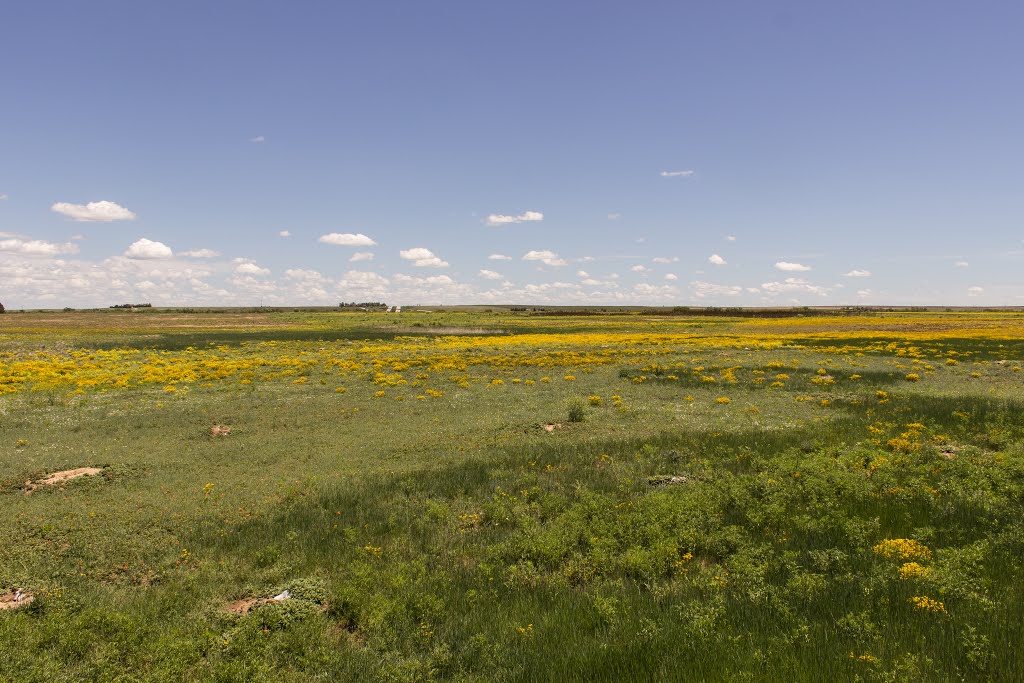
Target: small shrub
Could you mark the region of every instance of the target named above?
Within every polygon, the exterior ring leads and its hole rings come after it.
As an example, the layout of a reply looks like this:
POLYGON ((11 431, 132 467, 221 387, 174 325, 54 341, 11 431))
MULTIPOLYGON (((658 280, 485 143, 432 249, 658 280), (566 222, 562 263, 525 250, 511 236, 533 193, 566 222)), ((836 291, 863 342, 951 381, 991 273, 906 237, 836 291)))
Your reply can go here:
POLYGON ((576 397, 569 400, 567 404, 567 421, 569 422, 576 423, 583 422, 585 418, 585 405, 582 399, 576 397))

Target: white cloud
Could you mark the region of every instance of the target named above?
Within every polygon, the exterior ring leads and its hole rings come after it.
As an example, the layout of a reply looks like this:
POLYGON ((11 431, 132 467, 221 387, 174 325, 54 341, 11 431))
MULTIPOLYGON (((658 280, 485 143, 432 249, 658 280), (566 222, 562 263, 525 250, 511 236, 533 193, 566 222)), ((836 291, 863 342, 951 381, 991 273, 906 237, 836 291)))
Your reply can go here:
POLYGON ((338 282, 338 287, 341 292, 353 290, 361 292, 366 292, 371 291, 380 293, 382 297, 386 287, 389 283, 388 279, 372 271, 348 271, 344 275, 338 282))
POLYGON ((278 235, 283 238, 286 238, 291 236, 291 234, 289 230, 283 230, 279 231, 278 235))
POLYGON ((966 261, 958 261, 954 263, 954 267, 968 267, 969 263, 966 261))
POLYGON ((511 215, 491 214, 486 217, 486 224, 490 226, 495 226, 528 222, 533 222, 542 221, 544 217, 543 212, 533 211, 527 211, 518 215, 511 215))
POLYGON ((191 250, 178 253, 181 256, 196 258, 213 258, 221 255, 220 253, 211 249, 203 248, 204 249, 191 250))
POLYGON ((0 201, 3 201, 8 199, 8 195, 6 194, 0 194, 0 201))
POLYGON ((491 270, 481 269, 478 273, 480 277, 491 280, 498 280, 504 278, 501 274, 491 270))
POLYGON ((418 247, 400 251, 400 257, 405 260, 412 261, 414 266, 421 267, 446 267, 450 264, 438 257, 430 250, 422 247, 418 247))
POLYGON ((718 254, 712 254, 707 260, 711 263, 715 265, 726 265, 726 260, 718 254))
POLYGON ((661 171, 660 174, 661 177, 689 177, 696 173, 692 170, 680 170, 678 171, 661 171))
POLYGON ((780 261, 775 264, 775 268, 782 271, 797 272, 810 271, 811 267, 798 263, 792 262, 780 261))
POLYGON ((555 253, 549 250, 532 250, 525 254, 521 259, 529 261, 540 261, 546 265, 551 266, 564 266, 568 263, 555 253))
POLYGON ((270 274, 271 270, 259 266, 254 262, 247 260, 242 260, 236 259, 237 264, 234 270, 237 273, 244 275, 265 275, 270 274))
POLYGON ((652 262, 657 263, 673 263, 679 261, 679 257, 656 257, 652 259, 652 262))
POLYGON ((172 250, 166 245, 160 242, 150 240, 145 238, 141 238, 129 246, 124 255, 131 259, 167 259, 173 256, 172 250))
POLYGON ((858 269, 854 269, 846 273, 844 273, 844 277, 853 277, 862 278, 871 276, 871 272, 867 270, 858 269))
POLYGON ((642 265, 635 265, 630 268, 631 271, 643 274, 650 272, 650 269, 642 265))
POLYGON ((872 295, 872 290, 868 289, 861 289, 856 292, 857 296, 860 297, 868 297, 872 295))
POLYGON ((732 235, 727 235, 725 239, 728 241, 733 242, 737 240, 736 236, 732 235))
POLYGON ((249 142, 254 143, 261 143, 265 142, 266 139, 264 135, 260 135, 249 139, 249 142))
POLYGON ((667 281, 674 281, 678 280, 678 276, 672 273, 671 273, 664 275, 664 279, 667 281))
POLYGON ((701 299, 708 297, 731 296, 737 296, 741 294, 744 289, 740 286, 720 285, 703 281, 695 281, 690 283, 694 296, 701 299))
POLYGON ((830 290, 824 287, 814 285, 805 279, 801 278, 788 278, 782 282, 774 282, 762 283, 761 288, 764 292, 771 294, 788 293, 805 293, 823 296, 827 294, 830 290))
POLYGON ((374 259, 374 252, 355 252, 348 261, 352 262, 369 261, 374 259))
POLYGON ((608 213, 607 216, 608 220, 614 221, 619 219, 622 217, 622 213, 608 213))
POLYGON ((62 254, 73 254, 79 251, 79 246, 69 242, 62 244, 48 242, 40 240, 27 239, 13 236, 7 239, 0 239, 0 252, 9 252, 35 256, 54 256, 62 254))
POLYGON ((506 255, 500 254, 492 254, 488 256, 488 260, 504 261, 508 261, 513 260, 512 257, 506 255))
POLYGON ((984 293, 984 289, 979 286, 972 286, 967 289, 967 294, 972 297, 979 296, 984 293))
POLYGON ((285 271, 285 276, 290 279, 304 281, 314 281, 318 282, 324 279, 321 273, 315 270, 299 269, 289 269, 285 271))
POLYGON ((87 222, 108 222, 122 220, 132 220, 136 218, 136 214, 116 203, 105 201, 91 202, 84 205, 61 202, 55 203, 51 206, 51 210, 78 221, 87 222))
POLYGON ((329 233, 321 236, 318 241, 323 243, 341 246, 375 246, 377 243, 369 237, 361 233, 329 233))
POLYGON ((394 276, 394 281, 399 284, 411 286, 421 286, 425 285, 436 286, 442 286, 453 285, 457 283, 449 275, 441 275, 422 277, 411 276, 399 273, 394 276))

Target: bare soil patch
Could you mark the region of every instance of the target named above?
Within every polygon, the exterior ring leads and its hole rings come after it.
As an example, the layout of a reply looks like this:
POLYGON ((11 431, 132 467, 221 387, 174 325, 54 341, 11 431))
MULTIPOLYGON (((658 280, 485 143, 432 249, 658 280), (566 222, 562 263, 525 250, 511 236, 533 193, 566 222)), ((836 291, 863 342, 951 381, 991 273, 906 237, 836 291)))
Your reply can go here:
POLYGON ((243 615, 248 613, 253 608, 269 602, 276 602, 271 598, 249 598, 235 601, 229 604, 225 608, 226 612, 243 615))
POLYGON ((82 477, 89 476, 93 476, 102 472, 103 468, 95 467, 83 467, 50 473, 47 477, 34 481, 26 481, 23 488, 26 495, 41 487, 52 486, 82 477))
POLYGON ((22 608, 30 604, 35 599, 32 594, 20 591, 14 591, 0 594, 0 610, 10 610, 22 608))
POLYGON ((34 483, 37 485, 50 486, 74 479, 86 476, 93 476, 101 472, 103 468, 93 467, 83 467, 72 469, 56 472, 51 474, 45 478, 34 483))

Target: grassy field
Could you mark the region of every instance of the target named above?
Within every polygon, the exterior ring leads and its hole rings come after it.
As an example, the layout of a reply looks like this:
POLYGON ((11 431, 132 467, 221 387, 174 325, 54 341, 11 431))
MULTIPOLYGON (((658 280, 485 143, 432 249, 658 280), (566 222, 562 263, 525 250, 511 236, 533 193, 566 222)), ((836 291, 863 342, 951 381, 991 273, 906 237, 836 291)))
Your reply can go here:
POLYGON ((1024 672, 1024 313, 913 312, 773 318, 695 317, 644 311, 579 316, 496 311, 414 313, 143 311, 0 314, 0 596, 0 681, 567 681, 951 681, 1021 681, 1024 672), (99 472, 49 485, 45 477, 85 466, 99 472))

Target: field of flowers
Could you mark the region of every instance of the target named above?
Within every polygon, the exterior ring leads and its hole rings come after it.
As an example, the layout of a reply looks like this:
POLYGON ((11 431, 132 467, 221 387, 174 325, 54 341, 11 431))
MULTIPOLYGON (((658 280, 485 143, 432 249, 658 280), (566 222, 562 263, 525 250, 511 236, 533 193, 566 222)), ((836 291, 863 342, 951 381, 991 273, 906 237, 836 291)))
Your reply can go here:
POLYGON ((871 681, 1024 680, 1024 571, 1024 314, 978 312, 870 313, 759 318, 700 317, 649 311, 571 316, 502 311, 407 313, 149 311, 0 314, 0 680, 275 680, 499 681, 630 680, 854 680, 871 681), (95 473, 51 484, 46 477, 88 467, 95 473))

